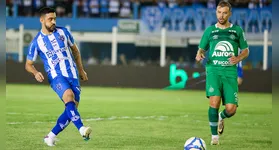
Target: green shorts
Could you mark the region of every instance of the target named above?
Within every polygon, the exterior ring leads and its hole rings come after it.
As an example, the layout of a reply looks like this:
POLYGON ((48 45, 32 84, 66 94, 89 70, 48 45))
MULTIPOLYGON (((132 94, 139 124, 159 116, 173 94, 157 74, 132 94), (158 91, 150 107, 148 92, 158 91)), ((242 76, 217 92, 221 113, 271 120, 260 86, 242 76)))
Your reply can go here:
POLYGON ((221 96, 223 105, 230 104, 234 104, 238 106, 238 87, 237 76, 233 77, 234 76, 227 76, 219 74, 214 73, 212 72, 208 72, 206 76, 206 95, 209 99, 210 96, 221 96))

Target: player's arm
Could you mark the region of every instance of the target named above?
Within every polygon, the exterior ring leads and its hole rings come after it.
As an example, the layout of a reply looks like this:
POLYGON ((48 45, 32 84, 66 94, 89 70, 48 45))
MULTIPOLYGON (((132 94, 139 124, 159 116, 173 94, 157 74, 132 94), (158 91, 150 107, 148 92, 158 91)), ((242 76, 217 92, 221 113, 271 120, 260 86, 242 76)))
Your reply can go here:
POLYGON ((72 51, 72 53, 73 55, 78 68, 78 70, 79 72, 83 70, 84 70, 82 63, 82 61, 80 53, 78 48, 76 44, 74 44, 71 46, 70 47, 72 51))
POLYGON ((45 79, 44 78, 41 72, 38 71, 34 66, 34 61, 36 60, 38 53, 37 43, 34 41, 33 40, 29 47, 29 51, 28 52, 26 61, 25 66, 26 71, 33 75, 34 75, 35 79, 39 82, 41 82, 45 79))
POLYGON ((204 59, 205 57, 205 50, 204 50, 200 48, 197 52, 196 57, 196 59, 198 62, 204 59))
POLYGON ((247 48, 243 50, 242 50, 240 54, 237 56, 239 60, 239 62, 245 59, 249 56, 249 49, 247 48))
POLYGON ((75 60, 78 70, 81 80, 86 81, 88 80, 87 74, 84 70, 84 67, 83 66, 81 57, 80 52, 76 44, 74 44, 71 46, 70 47, 72 51, 73 56, 75 60))
POLYGON ((208 50, 209 46, 209 37, 211 30, 210 32, 210 28, 207 28, 204 33, 201 39, 199 44, 199 48, 196 55, 196 61, 200 62, 201 61, 205 58, 205 51, 208 50))
POLYGON ((246 39, 245 34, 242 29, 240 29, 239 40, 239 46, 242 51, 241 52, 237 57, 233 56, 229 59, 231 63, 232 64, 236 64, 245 59, 249 56, 249 51, 248 44, 246 39))
POLYGON ((78 72, 81 80, 86 81, 88 80, 87 74, 84 70, 81 57, 80 52, 76 44, 75 43, 74 39, 70 32, 66 29, 63 31, 65 31, 67 38, 67 42, 69 45, 71 49, 75 62, 77 66, 78 72))
POLYGON ((41 72, 38 71, 34 66, 34 61, 27 59, 25 65, 25 67, 26 71, 33 75, 34 75, 35 79, 39 82, 43 82, 44 78, 44 77, 41 72))

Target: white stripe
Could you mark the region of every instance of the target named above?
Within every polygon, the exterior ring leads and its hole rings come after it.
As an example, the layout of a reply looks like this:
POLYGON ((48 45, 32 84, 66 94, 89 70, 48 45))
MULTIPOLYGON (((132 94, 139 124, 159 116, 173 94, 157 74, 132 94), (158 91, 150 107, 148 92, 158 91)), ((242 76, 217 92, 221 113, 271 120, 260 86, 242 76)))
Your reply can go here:
POLYGON ((218 122, 209 122, 209 125, 212 126, 218 126, 218 122))
MULTIPOLYGON (((61 53, 60 51, 56 53, 57 56, 60 61, 59 62, 60 69, 62 73, 63 76, 65 77, 69 77, 68 73, 67 72, 67 68, 65 62, 65 58, 62 53, 62 51, 61 53)), ((60 49, 60 47, 57 40, 56 39, 54 35, 55 34, 52 34, 48 36, 49 40, 52 41, 54 40, 55 42, 53 45, 51 42, 53 49, 54 51, 55 49, 55 51, 60 49)))
POLYGON ((48 59, 48 55, 47 57, 46 52, 48 51, 45 45, 44 46, 44 42, 41 35, 40 35, 37 40, 38 45, 41 50, 45 55, 45 56, 47 59, 48 65, 49 65, 51 70, 50 71, 52 78, 54 78, 58 75, 57 74, 55 70, 54 66, 51 62, 51 59, 48 59))
POLYGON ((69 60, 71 67, 71 71, 73 75, 73 78, 77 79, 77 74, 76 69, 73 64, 73 60, 70 53, 69 49, 69 47, 67 51, 66 51, 68 56, 69 56, 70 59, 69 60))
MULTIPOLYGON (((69 59, 68 59, 70 63, 71 68, 70 66, 70 68, 73 75, 73 78, 77 79, 77 75, 76 70, 73 63, 74 63, 72 57, 70 50, 68 45, 67 40, 62 41, 64 42, 65 47, 68 47, 66 51, 67 55, 69 59)), ((65 38, 66 36, 63 30, 61 29, 57 29, 57 30, 59 34, 64 36, 65 38)))
POLYGON ((35 47, 34 55, 33 60, 34 62, 36 59, 38 54, 37 49, 37 47, 35 47))
MULTIPOLYGON (((71 41, 69 36, 67 36, 68 41, 71 47, 72 45, 73 47, 73 43, 71 41)), ((69 33, 70 34, 71 34, 69 30, 67 29, 69 33)))

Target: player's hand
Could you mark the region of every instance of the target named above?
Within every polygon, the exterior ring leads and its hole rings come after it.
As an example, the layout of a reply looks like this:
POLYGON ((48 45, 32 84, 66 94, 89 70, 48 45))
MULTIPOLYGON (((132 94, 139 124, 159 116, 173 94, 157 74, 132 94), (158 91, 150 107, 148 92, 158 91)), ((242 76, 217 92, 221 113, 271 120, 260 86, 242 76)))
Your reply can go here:
POLYGON ((87 81, 88 79, 87 73, 83 70, 82 69, 79 73, 80 79, 83 81, 87 81))
POLYGON ((34 74, 35 78, 38 82, 43 82, 44 78, 43 74, 40 72, 38 72, 34 74))
POLYGON ((237 64, 241 61, 238 57, 232 56, 229 58, 230 63, 233 65, 237 64))
POLYGON ((195 59, 196 59, 196 61, 200 62, 201 61, 205 58, 204 53, 198 52, 195 59))

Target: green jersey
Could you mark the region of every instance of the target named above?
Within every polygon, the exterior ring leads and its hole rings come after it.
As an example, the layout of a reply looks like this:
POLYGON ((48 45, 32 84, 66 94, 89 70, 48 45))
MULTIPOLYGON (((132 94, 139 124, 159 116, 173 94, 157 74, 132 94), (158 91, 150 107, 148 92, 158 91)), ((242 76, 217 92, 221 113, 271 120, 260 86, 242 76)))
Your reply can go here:
POLYGON ((225 29, 218 28, 216 24, 209 27, 205 30, 199 45, 199 48, 205 50, 209 50, 208 61, 207 59, 206 70, 209 71, 219 71, 225 73, 230 73, 228 74, 233 75, 237 74, 237 73, 236 65, 231 65, 228 59, 232 56, 238 56, 239 52, 239 48, 242 50, 248 48, 248 45, 246 40, 245 35, 241 27, 236 25, 231 24, 231 26, 225 29))

